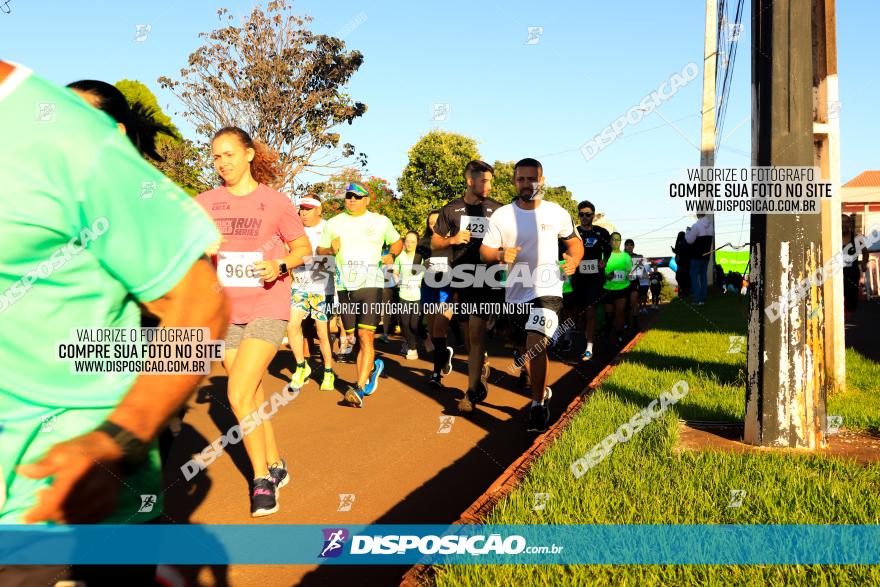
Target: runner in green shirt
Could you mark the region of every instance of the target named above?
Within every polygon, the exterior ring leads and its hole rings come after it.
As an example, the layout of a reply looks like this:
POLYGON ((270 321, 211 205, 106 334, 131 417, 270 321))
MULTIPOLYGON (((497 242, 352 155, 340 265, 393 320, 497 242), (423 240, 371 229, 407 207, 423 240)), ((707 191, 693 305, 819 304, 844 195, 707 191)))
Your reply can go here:
POLYGON ((611 242, 612 252, 605 266, 605 311, 606 329, 609 318, 613 315, 613 325, 614 335, 619 345, 623 342, 622 334, 624 325, 626 302, 630 284, 628 275, 632 269, 632 260, 628 253, 621 251, 621 234, 614 231, 611 235, 611 242))
POLYGON ((372 195, 367 187, 359 183, 351 183, 346 188, 344 212, 328 220, 322 234, 317 253, 336 256, 336 265, 339 277, 338 294, 345 331, 350 335, 357 329, 360 346, 357 358, 358 372, 357 386, 347 390, 345 397, 348 402, 359 407, 363 407, 363 397, 374 392, 384 365, 381 359, 375 359, 374 342, 375 329, 378 323, 384 276, 381 265, 392 265, 394 257, 401 252, 403 245, 400 235, 386 216, 366 210, 372 195), (390 253, 382 257, 382 248, 390 246, 390 253))
POLYGON ((211 289, 216 279, 211 265, 202 258, 205 248, 220 237, 211 220, 187 195, 142 158, 112 120, 70 92, 33 75, 29 69, 0 61, 0 174, 4 179, 0 192, 3 256, 0 260, 0 476, 0 524, 35 523, 129 523, 146 521, 161 514, 161 478, 154 438, 203 376, 199 375, 141 375, 137 373, 75 372, 70 361, 59 359, 59 344, 74 341, 76 328, 139 328, 142 303, 168 327, 210 327, 216 340, 226 320, 224 297, 211 289))

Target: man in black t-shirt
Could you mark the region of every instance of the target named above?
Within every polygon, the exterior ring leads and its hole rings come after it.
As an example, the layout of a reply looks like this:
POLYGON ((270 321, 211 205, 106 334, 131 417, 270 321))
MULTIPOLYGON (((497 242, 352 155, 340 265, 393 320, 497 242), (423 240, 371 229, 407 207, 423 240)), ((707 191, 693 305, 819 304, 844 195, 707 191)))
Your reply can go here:
POLYGON ((595 328, 595 307, 599 304, 604 292, 604 269, 612 250, 610 235, 606 229, 592 224, 595 213, 595 207, 589 200, 578 203, 578 214, 580 223, 576 228, 583 242, 584 254, 577 272, 572 277, 573 297, 576 311, 585 310, 585 325, 586 347, 582 358, 583 362, 592 359, 595 328))
MULTIPOLYGON (((461 412, 468 412, 487 395, 488 366, 485 359, 485 346, 486 328, 490 313, 490 304, 503 302, 504 290, 484 284, 479 267, 485 267, 479 256, 480 246, 488 228, 488 219, 502 204, 488 197, 495 170, 485 162, 475 160, 468 163, 463 171, 468 185, 464 196, 452 200, 441 209, 432 239, 432 249, 435 254, 447 254, 451 270, 466 265, 466 275, 476 277, 471 283, 463 283, 456 278, 452 284, 458 303, 468 307, 467 332, 464 337, 469 351, 469 380, 467 392, 459 404, 461 412)), ((435 360, 432 382, 439 383, 443 357, 435 360)), ((442 348, 438 344, 445 346, 445 339, 434 340, 435 348, 442 348)), ((438 330, 435 323, 435 332, 446 332, 438 330)), ((437 320, 448 320, 448 316, 437 320)))

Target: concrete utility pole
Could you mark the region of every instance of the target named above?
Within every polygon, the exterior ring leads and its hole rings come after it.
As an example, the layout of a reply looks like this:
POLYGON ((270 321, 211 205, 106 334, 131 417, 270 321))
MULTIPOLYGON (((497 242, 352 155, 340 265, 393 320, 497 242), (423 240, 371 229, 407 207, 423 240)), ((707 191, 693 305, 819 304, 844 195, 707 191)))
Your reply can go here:
MULTIPOLYGON (((828 263, 831 257, 842 249, 841 221, 839 100, 837 72, 836 37, 836 0, 813 0, 813 19, 815 34, 813 41, 813 89, 815 106, 813 127, 815 150, 815 164, 820 170, 823 179, 831 182, 834 195, 832 199, 823 199, 821 207, 823 262, 828 263)), ((829 394, 844 391, 846 386, 843 281, 842 274, 824 282, 825 346, 826 374, 829 394)))
MULTIPOLYGON (((826 395, 823 299, 823 289, 813 285, 805 297, 787 307, 774 322, 764 310, 775 301, 787 298, 799 281, 819 269, 824 259, 819 215, 751 215, 751 233, 750 312, 748 350, 748 375, 744 441, 755 445, 815 449, 823 444, 826 421, 825 404, 826 395)), ((812 0, 752 0, 752 102, 753 166, 810 166, 814 165, 812 80, 813 76, 812 43, 812 0)))
MULTIPOLYGON (((703 81, 700 155, 700 167, 714 167, 715 161, 716 127, 716 94, 717 72, 716 64, 717 54, 718 21, 717 10, 717 0, 706 0, 706 13, 704 47, 703 81)), ((707 285, 714 285, 714 253, 710 253, 709 259, 707 285)), ((714 235, 714 214, 708 214, 714 235)), ((713 236, 712 248, 714 249, 715 241, 713 236)))

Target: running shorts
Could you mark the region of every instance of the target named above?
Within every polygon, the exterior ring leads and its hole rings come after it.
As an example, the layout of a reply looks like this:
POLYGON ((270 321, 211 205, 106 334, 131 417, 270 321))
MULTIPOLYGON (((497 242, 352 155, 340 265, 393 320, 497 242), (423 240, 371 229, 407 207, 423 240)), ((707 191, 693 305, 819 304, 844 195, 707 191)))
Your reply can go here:
POLYGON ((559 330, 559 323, 562 306, 562 298, 557 296, 542 296, 516 306, 511 315, 514 342, 520 345, 525 343, 529 332, 537 332, 551 339, 559 330))
POLYGON ((225 341, 227 350, 240 348, 239 347, 244 339, 252 338, 265 341, 278 348, 281 344, 285 335, 288 321, 284 320, 268 318, 257 318, 246 324, 230 324, 228 328, 225 341))
POLYGON ((340 306, 340 313, 342 318, 344 330, 349 333, 354 332, 355 328, 374 331, 380 320, 380 309, 382 301, 382 288, 363 288, 355 290, 339 290, 338 295, 340 306))

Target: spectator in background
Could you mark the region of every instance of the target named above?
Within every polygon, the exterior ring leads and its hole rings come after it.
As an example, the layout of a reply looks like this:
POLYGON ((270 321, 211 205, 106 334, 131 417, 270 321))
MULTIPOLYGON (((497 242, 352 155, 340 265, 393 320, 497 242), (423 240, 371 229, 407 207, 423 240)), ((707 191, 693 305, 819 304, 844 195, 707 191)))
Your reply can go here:
MULTIPOLYGON (((844 310, 845 320, 849 318, 856 310, 858 306, 860 281, 863 270, 867 268, 868 256, 867 248, 863 252, 863 258, 861 262, 856 259, 844 265, 843 270, 844 310)), ((851 253, 856 251, 854 241, 856 234, 854 217, 843 213, 841 222, 842 232, 843 250, 851 253)))
POLYGON ((671 250, 675 256, 676 267, 675 276, 678 286, 678 297, 682 299, 686 298, 691 294, 690 279, 690 255, 689 246, 685 238, 685 232, 681 230, 678 234, 675 245, 671 250))
POLYGON ((724 285, 726 274, 723 267, 719 264, 716 263, 714 266, 714 273, 715 277, 714 279, 716 288, 722 293, 726 290, 724 285))
POLYGON ((659 270, 657 265, 653 265, 649 278, 650 289, 652 305, 652 309, 658 309, 661 295, 663 281, 663 277, 659 270))
POLYGON ((694 305, 705 305, 708 294, 707 274, 709 259, 713 246, 714 230, 711 216, 702 213, 697 215, 697 222, 687 229, 685 239, 690 247, 690 280, 694 305))

